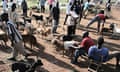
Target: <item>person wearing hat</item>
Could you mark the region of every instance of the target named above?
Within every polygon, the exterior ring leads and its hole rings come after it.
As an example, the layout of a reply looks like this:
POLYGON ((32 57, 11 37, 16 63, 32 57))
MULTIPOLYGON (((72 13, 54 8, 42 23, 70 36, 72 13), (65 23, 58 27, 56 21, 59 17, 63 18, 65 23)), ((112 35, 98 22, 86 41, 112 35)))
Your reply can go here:
POLYGON ((90 47, 91 46, 95 45, 94 41, 89 37, 89 33, 90 32, 87 31, 83 32, 82 39, 81 44, 80 42, 79 48, 76 49, 74 55, 73 60, 70 62, 74 64, 78 62, 77 61, 78 57, 82 55, 86 55, 87 54, 90 47))
POLYGON ((109 49, 103 46, 104 42, 104 38, 101 36, 99 37, 98 37, 97 41, 97 45, 92 46, 89 48, 88 55, 89 58, 95 60, 96 61, 100 61, 101 59, 100 55, 101 56, 104 58, 102 58, 102 62, 104 62, 108 61, 113 58, 115 57, 116 59, 116 66, 119 66, 120 54, 120 52, 118 51, 112 51, 109 55, 109 49))

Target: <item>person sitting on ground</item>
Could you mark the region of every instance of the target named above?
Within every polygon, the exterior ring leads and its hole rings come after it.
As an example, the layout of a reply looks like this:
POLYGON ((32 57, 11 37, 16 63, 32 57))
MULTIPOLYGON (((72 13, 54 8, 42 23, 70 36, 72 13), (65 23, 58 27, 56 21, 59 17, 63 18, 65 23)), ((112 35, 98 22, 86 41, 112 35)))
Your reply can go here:
POLYGON ((113 58, 114 57, 116 57, 116 66, 119 66, 120 54, 120 52, 118 51, 114 51, 109 54, 109 49, 103 46, 104 42, 104 38, 100 36, 97 41, 97 45, 92 46, 89 48, 88 55, 89 58, 95 60, 96 61, 100 61, 101 59, 101 57, 100 56, 102 56, 103 58, 102 57, 102 62, 105 62, 113 58), (99 55, 100 55, 99 57, 98 55, 99 55))
POLYGON ((82 55, 86 55, 87 54, 90 47, 91 46, 95 45, 94 41, 89 37, 89 33, 90 32, 87 31, 83 32, 82 40, 79 46, 75 51, 73 59, 73 60, 70 62, 74 64, 78 62, 77 61, 78 57, 82 55))
POLYGON ((104 15, 104 11, 102 10, 98 13, 100 14, 98 14, 90 21, 86 27, 87 28, 95 22, 97 21, 98 22, 97 29, 97 33, 101 32, 100 31, 100 25, 103 20, 102 29, 104 27, 105 19, 106 21, 106 16, 104 15))

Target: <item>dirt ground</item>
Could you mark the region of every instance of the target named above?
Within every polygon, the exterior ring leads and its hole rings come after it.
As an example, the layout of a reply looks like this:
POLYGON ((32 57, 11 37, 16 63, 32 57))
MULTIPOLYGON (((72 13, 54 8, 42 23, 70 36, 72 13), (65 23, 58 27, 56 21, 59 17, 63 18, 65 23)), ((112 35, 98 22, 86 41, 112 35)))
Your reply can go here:
MULTIPOLYGON (((64 58, 61 53, 56 51, 55 47, 52 45, 50 41, 47 40, 51 39, 51 36, 50 35, 44 39, 43 40, 40 36, 39 38, 40 35, 35 35, 40 46, 38 47, 35 46, 34 49, 30 50, 30 48, 26 49, 30 52, 37 54, 41 59, 44 65, 40 68, 38 68, 38 72, 88 72, 88 61, 81 58, 79 58, 79 64, 75 65, 70 63, 70 61, 69 57, 65 56, 64 58)), ((11 63, 14 63, 12 62, 7 60, 7 58, 11 57, 12 51, 12 47, 11 49, 9 45, 9 48, 5 48, 1 46, 0 49, 0 72, 11 72, 10 67, 11 63)), ((105 38, 105 42, 104 46, 110 49, 110 52, 115 50, 120 51, 120 40, 116 39, 110 39, 110 33, 109 35, 105 35, 104 38, 105 38)), ((113 16, 112 19, 110 19, 106 20, 105 27, 108 27, 110 23, 118 23, 120 26, 120 16, 119 18, 120 9, 117 9, 113 8, 112 11, 111 15, 113 16)), ((113 59, 109 61, 104 64, 103 67, 104 71, 102 72, 120 72, 120 68, 116 69, 115 66, 115 59, 113 59)), ((76 31, 76 34, 79 38, 81 35, 81 34, 85 29, 85 27, 91 18, 93 18, 93 15, 90 15, 86 18, 88 19, 82 19, 82 20, 76 31)), ((90 37, 95 40, 96 43, 96 39, 101 35, 98 35, 94 32, 96 32, 96 27, 97 23, 94 23, 89 30, 90 30, 90 37)), ((60 20, 60 27, 58 28, 58 32, 64 34, 67 32, 62 30, 64 29, 60 28, 62 27, 65 16, 65 15, 66 14, 61 11, 62 12, 60 16, 61 17, 60 20)), ((37 27, 37 26, 34 21, 33 23, 31 23, 35 26, 33 27, 37 27)), ((48 16, 48 13, 46 13, 42 15, 47 16, 48 16)), ((21 58, 21 56, 18 57, 21 58)), ((40 12, 39 14, 41 14, 40 12)))

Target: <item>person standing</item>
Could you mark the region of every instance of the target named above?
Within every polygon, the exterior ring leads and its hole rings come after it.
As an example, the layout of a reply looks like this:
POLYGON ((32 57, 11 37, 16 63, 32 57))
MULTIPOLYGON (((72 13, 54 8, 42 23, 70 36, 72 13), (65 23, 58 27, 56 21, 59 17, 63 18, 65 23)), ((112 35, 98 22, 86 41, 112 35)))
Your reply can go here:
MULTIPOLYGON (((30 55, 30 54, 26 52, 24 47, 22 43, 22 37, 18 30, 17 29, 15 24, 12 20, 8 20, 10 21, 7 21, 7 25, 8 29, 7 27, 8 31, 7 30, 8 34, 8 35, 11 41, 13 48, 13 57, 12 57, 7 60, 15 60, 16 62, 16 57, 17 57, 19 52, 25 56, 26 57, 30 55)), ((15 11, 16 7, 16 5, 14 2, 12 5, 12 11, 15 11)))
POLYGON ((23 0, 17 0, 17 5, 18 9, 21 9, 21 4, 23 0))
POLYGON ((16 23, 18 20, 18 15, 16 11, 16 5, 17 4, 11 2, 11 8, 8 9, 10 10, 8 14, 9 18, 9 21, 13 22, 16 26, 18 30, 18 25, 16 23), (14 4, 14 6, 12 5, 14 4))
POLYGON ((79 19, 79 15, 77 15, 75 11, 70 11, 70 16, 68 16, 67 23, 67 35, 70 36, 75 35, 76 27, 76 26, 77 22, 76 24, 78 17, 79 19))
POLYGON ((81 11, 80 2, 76 0, 75 0, 71 6, 70 10, 67 21, 67 35, 71 35, 69 36, 74 35, 75 35, 76 29, 76 25, 78 24, 78 20, 80 16, 80 9, 81 11))
POLYGON ((21 5, 22 7, 23 12, 23 16, 27 17, 27 13, 28 7, 26 0, 23 0, 21 5))
POLYGON ((90 0, 87 0, 87 2, 85 2, 83 10, 83 16, 85 19, 88 14, 89 4, 90 6, 89 2, 90 4, 90 0))
POLYGON ((59 22, 60 15, 59 2, 58 0, 55 0, 53 4, 53 6, 51 10, 50 17, 51 15, 53 19, 52 23, 53 22, 52 28, 52 32, 53 34, 58 32, 56 32, 57 30, 57 29, 59 22))
POLYGON ((79 56, 88 54, 88 51, 90 47, 91 46, 95 45, 94 41, 89 37, 89 33, 90 32, 87 31, 83 32, 82 36, 82 40, 80 44, 78 49, 75 50, 74 56, 72 61, 70 62, 74 64, 78 62, 77 60, 79 56))
POLYGON ((10 0, 8 3, 8 11, 9 21, 11 18, 11 10, 13 2, 13 0, 10 0))
POLYGON ((4 14, 6 11, 7 13, 7 0, 2 0, 2 6, 4 14))
POLYGON ((68 17, 69 15, 70 17, 70 12, 72 5, 74 1, 75 0, 69 0, 69 1, 66 8, 66 18, 65 16, 64 26, 66 24, 68 17))
POLYGON ((109 61, 111 59, 115 57, 116 59, 116 67, 120 67, 119 63, 120 59, 120 51, 113 51, 110 53, 109 54, 109 49, 103 46, 104 42, 104 38, 101 36, 99 37, 98 37, 97 41, 97 45, 92 46, 89 48, 88 55, 89 58, 95 60, 96 61, 100 61, 101 60, 103 62, 109 61), (101 58, 102 56, 102 60, 101 58))
POLYGON ((54 1, 55 0, 48 0, 49 7, 49 11, 51 11, 52 5, 54 1))
POLYGON ((106 7, 105 10, 105 17, 106 15, 108 19, 109 18, 112 16, 110 15, 111 9, 111 0, 108 0, 105 7, 106 7))
POLYGON ((45 11, 45 4, 46 0, 39 0, 41 8, 41 12, 44 13, 45 11))

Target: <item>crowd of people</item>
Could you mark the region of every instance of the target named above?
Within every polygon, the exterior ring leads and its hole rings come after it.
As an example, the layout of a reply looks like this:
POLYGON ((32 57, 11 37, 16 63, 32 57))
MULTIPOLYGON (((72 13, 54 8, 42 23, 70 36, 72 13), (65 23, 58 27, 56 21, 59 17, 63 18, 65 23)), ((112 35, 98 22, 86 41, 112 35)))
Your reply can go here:
MULTIPOLYGON (((98 60, 98 62, 100 58, 97 55, 99 54, 103 56, 103 62, 105 62, 109 60, 114 57, 116 58, 116 66, 119 66, 120 54, 120 53, 118 50, 116 53, 116 51, 110 54, 109 53, 109 49, 104 47, 103 45, 104 43, 104 37, 99 37, 97 41, 97 45, 95 45, 95 43, 92 38, 92 37, 89 36, 89 31, 87 31, 83 32, 82 39, 82 41, 81 42, 77 42, 73 41, 72 36, 73 38, 76 34, 76 26, 81 22, 81 18, 86 18, 87 15, 90 7, 91 6, 90 4, 91 0, 87 0, 85 3, 83 0, 69 0, 67 4, 66 13, 66 15, 63 26, 64 25, 67 25, 67 32, 66 36, 69 37, 71 37, 72 38, 65 43, 64 41, 64 46, 65 48, 67 43, 67 47, 71 47, 75 48, 75 51, 73 57, 71 61, 71 63, 75 64, 78 63, 78 57, 82 55, 88 56, 88 58, 93 58, 91 59, 98 60), (74 46, 75 43, 79 44, 76 46, 74 46)), ((13 1, 15 0, 6 1, 8 0, 2 0, 2 6, 3 12, 2 14, 8 13, 8 18, 5 19, 5 22, 1 21, 7 25, 7 33, 9 38, 11 42, 11 46, 13 47, 13 57, 8 59, 11 60, 16 60, 16 56, 17 57, 19 52, 23 54, 25 57, 26 58, 32 54, 26 52, 24 45, 22 43, 23 40, 21 34, 19 33, 18 26, 16 23, 19 21, 18 13, 16 12, 17 4, 13 1)), ((52 34, 58 34, 57 29, 60 22, 60 11, 59 0, 48 0, 49 8, 49 17, 53 18, 52 19, 51 35, 52 34)), ((100 33, 101 28, 100 26, 102 22, 102 27, 103 29, 104 25, 106 19, 111 17, 110 13, 111 11, 111 0, 108 0, 105 6, 105 10, 100 10, 97 15, 93 17, 90 22, 89 22, 85 28, 88 29, 90 25, 97 21, 98 22, 97 29, 97 33, 100 33)), ((21 1, 17 1, 22 3, 18 3, 21 7, 23 12, 23 16, 26 17, 28 17, 28 7, 27 0, 23 0, 21 1)), ((46 0, 39 0, 40 11, 43 13, 45 13, 45 4, 46 0)), ((104 3, 102 2, 104 1, 100 0, 100 4, 104 3)), ((92 1, 94 2, 96 0, 92 1)))

